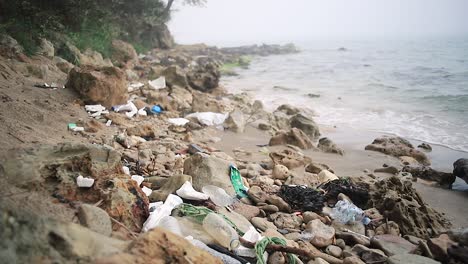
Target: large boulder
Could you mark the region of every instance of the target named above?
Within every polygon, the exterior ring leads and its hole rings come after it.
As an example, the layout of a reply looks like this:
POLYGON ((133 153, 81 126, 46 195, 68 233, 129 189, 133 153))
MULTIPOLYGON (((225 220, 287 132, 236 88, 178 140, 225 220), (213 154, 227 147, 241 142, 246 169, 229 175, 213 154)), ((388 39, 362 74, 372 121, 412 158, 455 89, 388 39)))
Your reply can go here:
POLYGON ((24 49, 15 39, 8 35, 4 34, 0 34, 0 55, 5 57, 8 58, 17 58, 23 54, 24 53, 24 49))
POLYGON ((166 78, 166 82, 170 87, 175 86, 181 87, 184 88, 188 86, 187 78, 185 73, 183 69, 178 66, 171 66, 167 68, 161 73, 166 78))
POLYGON ((289 132, 279 131, 276 135, 271 138, 269 144, 270 146, 291 144, 298 147, 302 149, 309 149, 313 148, 313 144, 308 136, 300 129, 296 128, 292 128, 289 132))
POLYGON ((222 188, 229 194, 234 195, 235 193, 229 176, 230 172, 229 168, 230 168, 231 163, 225 160, 212 156, 202 153, 197 153, 185 160, 184 165, 184 174, 192 176, 193 182, 193 186, 196 190, 201 191, 204 186, 209 185, 214 185, 218 187, 222 188))
POLYGON ((66 87, 69 87, 77 91, 85 102, 91 104, 101 104, 108 108, 112 107, 112 106, 126 103, 128 98, 126 77, 123 71, 115 67, 98 67, 86 66, 81 68, 76 67, 70 71, 66 87))
POLYGON ((226 111, 227 107, 226 103, 221 99, 216 98, 212 96, 198 92, 195 91, 193 94, 192 111, 195 112, 209 112, 222 113, 226 111))
POLYGON ((112 61, 125 64, 126 63, 130 61, 135 61, 139 58, 133 46, 130 44, 121 40, 113 40, 112 43, 112 51, 111 55, 112 61))
POLYGON ((424 165, 430 165, 430 162, 426 154, 414 148, 410 142, 400 137, 394 137, 384 136, 374 140, 371 144, 366 146, 365 150, 377 151, 392 156, 396 157, 407 156, 415 158, 418 162, 424 165))
POLYGON ((199 61, 199 65, 190 70, 187 74, 187 78, 189 83, 192 88, 204 92, 208 92, 218 87, 221 74, 218 66, 216 63, 209 61, 211 62, 206 62, 200 63, 199 61))
POLYGON ((290 121, 290 126, 294 128, 298 128, 300 129, 306 134, 313 139, 318 138, 320 135, 319 128, 317 124, 311 119, 301 114, 297 114, 291 118, 290 121))
POLYGON ((468 183, 468 159, 458 159, 453 165, 454 168, 453 173, 454 176, 459 177, 468 183))
POLYGON ((245 129, 246 121, 244 117, 244 115, 241 110, 237 109, 236 109, 230 113, 228 117, 225 121, 224 123, 224 127, 237 133, 243 133, 245 129))
POLYGON ((405 166, 402 171, 405 172, 410 172, 413 177, 420 178, 425 180, 434 181, 441 185, 441 186, 451 188, 452 184, 455 182, 456 176, 451 173, 447 173, 438 171, 431 168, 427 166, 419 166, 415 167, 411 166, 405 166))
POLYGON ((344 151, 336 145, 333 141, 326 137, 324 137, 319 140, 317 147, 324 152, 328 153, 332 153, 342 155, 344 155, 344 151))

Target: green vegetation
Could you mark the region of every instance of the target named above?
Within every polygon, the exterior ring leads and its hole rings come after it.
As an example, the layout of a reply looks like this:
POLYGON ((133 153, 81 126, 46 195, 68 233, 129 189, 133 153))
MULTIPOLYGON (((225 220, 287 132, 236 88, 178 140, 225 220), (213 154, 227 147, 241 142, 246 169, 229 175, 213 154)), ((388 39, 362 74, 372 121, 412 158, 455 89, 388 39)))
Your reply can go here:
POLYGON ((239 75, 235 72, 236 68, 242 68, 247 69, 249 66, 251 62, 252 58, 249 56, 241 56, 236 59, 236 60, 226 63, 225 63, 221 66, 220 71, 222 75, 230 76, 234 76, 239 75))

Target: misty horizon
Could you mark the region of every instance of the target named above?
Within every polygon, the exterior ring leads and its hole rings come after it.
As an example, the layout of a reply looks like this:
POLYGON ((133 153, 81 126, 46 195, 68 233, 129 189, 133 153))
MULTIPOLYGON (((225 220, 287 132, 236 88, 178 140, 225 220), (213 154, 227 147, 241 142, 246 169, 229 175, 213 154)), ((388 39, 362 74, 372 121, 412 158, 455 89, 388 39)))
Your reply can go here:
POLYGON ((210 0, 205 7, 178 6, 169 26, 174 35, 176 42, 183 44, 199 43, 203 42, 214 45, 239 45, 257 43, 271 43, 302 42, 314 40, 324 40, 409 39, 442 37, 461 38, 468 37, 468 1, 458 0, 439 1, 435 0, 393 1, 373 0, 351 1, 321 1, 297 0, 290 2, 275 0, 210 0))

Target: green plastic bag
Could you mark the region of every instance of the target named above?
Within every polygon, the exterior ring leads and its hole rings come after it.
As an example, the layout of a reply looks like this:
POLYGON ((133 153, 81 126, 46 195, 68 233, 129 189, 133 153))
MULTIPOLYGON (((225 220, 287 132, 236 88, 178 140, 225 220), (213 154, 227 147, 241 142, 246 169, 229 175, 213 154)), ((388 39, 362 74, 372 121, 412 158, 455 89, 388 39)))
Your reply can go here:
POLYGON ((231 165, 230 168, 230 174, 231 182, 238 197, 239 198, 243 198, 247 197, 247 189, 243 184, 241 176, 239 171, 235 166, 231 165))

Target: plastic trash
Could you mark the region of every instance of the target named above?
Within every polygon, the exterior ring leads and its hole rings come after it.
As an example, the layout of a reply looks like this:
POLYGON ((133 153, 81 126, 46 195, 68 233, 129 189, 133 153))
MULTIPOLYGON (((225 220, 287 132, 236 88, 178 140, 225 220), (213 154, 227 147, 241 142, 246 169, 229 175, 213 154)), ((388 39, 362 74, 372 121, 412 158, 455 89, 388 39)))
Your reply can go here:
POLYGON ((164 202, 161 201, 157 202, 149 203, 149 208, 150 212, 154 211, 155 210, 164 204, 164 202))
POLYGON ((202 192, 208 195, 212 201, 214 203, 217 205, 222 207, 230 205, 234 203, 235 201, 231 196, 227 194, 225 190, 216 186, 212 185, 207 185, 202 188, 202 192))
POLYGON ((207 126, 217 126, 222 125, 227 118, 228 114, 217 113, 211 112, 198 112, 187 115, 186 118, 196 118, 198 121, 200 123, 207 126))
POLYGON ((125 166, 122 166, 122 169, 125 174, 130 175, 130 171, 129 167, 125 166))
POLYGON ((103 106, 99 104, 95 105, 85 105, 85 109, 91 117, 98 117, 102 115, 103 114, 107 114, 109 113, 104 106, 103 106))
POLYGON ((182 236, 182 232, 178 221, 177 219, 171 216, 164 216, 160 221, 157 226, 157 227, 162 228, 164 229, 180 236, 182 236))
POLYGON ((192 184, 188 181, 186 181, 176 192, 177 195, 185 199, 192 200, 200 201, 204 200, 208 200, 210 197, 206 194, 196 191, 192 186, 192 184))
POLYGON ((131 83, 128 87, 128 92, 131 92, 144 86, 144 84, 140 82, 136 82, 138 83, 131 83))
POLYGON ((92 187, 92 186, 94 183, 94 179, 90 178, 84 177, 81 175, 80 174, 77 178, 77 183, 78 187, 83 187, 87 188, 92 187))
POLYGON ((166 81, 164 76, 162 76, 154 80, 149 81, 148 83, 150 87, 157 90, 161 89, 166 88, 166 81))
POLYGON ((144 181, 144 177, 137 175, 132 175, 131 178, 132 180, 136 181, 138 186, 140 186, 143 181, 144 181))
POLYGON ((143 109, 139 109, 137 113, 139 114, 137 115, 143 116, 147 116, 147 111, 146 113, 145 108, 141 108, 143 109))
POLYGON ((205 152, 205 150, 196 144, 190 144, 188 148, 188 153, 193 155, 194 154, 200 152, 205 152))
POLYGON ((77 132, 84 131, 84 127, 80 127, 78 126, 74 123, 69 123, 68 125, 68 129, 72 131, 77 132))
POLYGON ((112 122, 113 121, 109 119, 106 123, 106 126, 109 127, 111 126, 112 122))
POLYGON ((127 104, 114 106, 112 108, 113 111, 118 112, 126 111, 125 115, 129 118, 133 117, 134 115, 138 113, 138 110, 136 106, 130 101, 128 101, 127 104))
POLYGON ((168 121, 170 123, 177 126, 183 126, 191 121, 187 120, 189 119, 182 118, 169 118, 168 121))
POLYGON ((187 240, 193 245, 208 252, 209 253, 213 256, 217 257, 225 264, 241 264, 241 262, 227 255, 221 253, 209 247, 201 241, 193 238, 191 237, 186 237, 187 240))
POLYGON ((156 227, 164 216, 169 216, 174 208, 183 203, 182 199, 176 195, 170 194, 169 195, 163 205, 162 205, 158 207, 152 212, 150 214, 148 218, 143 225, 143 232, 146 232, 156 227))
MULTIPOLYGON (((253 226, 249 228, 249 230, 241 237, 244 239, 250 242, 255 243, 263 238, 263 237, 253 226)), ((241 245, 236 249, 234 250, 234 254, 235 253, 239 256, 245 257, 254 258, 256 257, 256 253, 254 249, 245 247, 241 245)))
POLYGON ((151 106, 150 112, 153 114, 159 114, 163 111, 162 110, 161 106, 157 105, 156 105, 152 107, 151 106))
POLYGON ((142 190, 145 194, 146 196, 150 196, 152 192, 152 189, 149 188, 145 186, 142 188, 142 190))
POLYGON ((243 184, 241 176, 239 171, 235 166, 231 165, 230 168, 230 174, 231 182, 238 197, 241 198, 247 197, 247 190, 248 190, 243 184))
POLYGON ((205 231, 213 237, 215 241, 219 243, 222 246, 231 250, 235 249, 235 248, 239 247, 240 243, 239 241, 239 237, 237 233, 222 217, 215 213, 210 213, 204 218, 202 225, 205 231))
POLYGON ((364 211, 350 202, 346 200, 339 200, 335 205, 330 215, 332 218, 344 224, 355 221, 361 222, 366 225, 370 223, 370 218, 366 217, 364 211))

